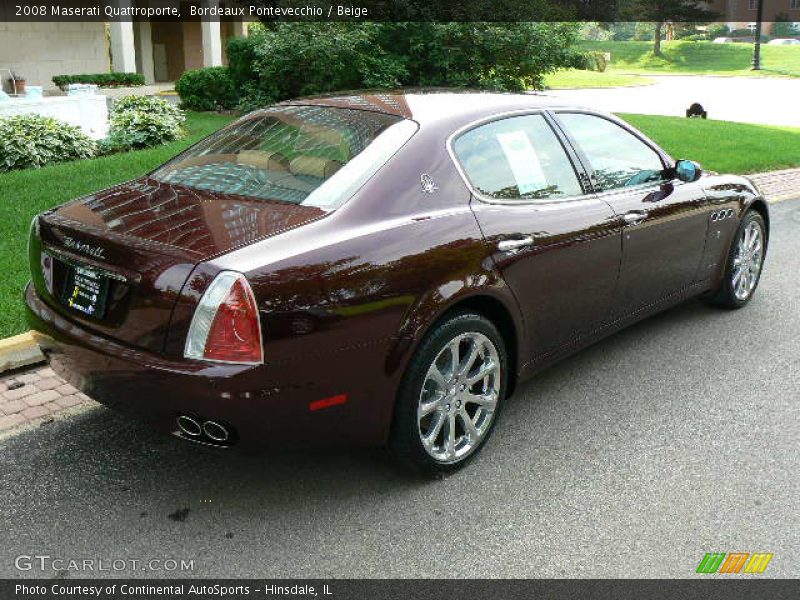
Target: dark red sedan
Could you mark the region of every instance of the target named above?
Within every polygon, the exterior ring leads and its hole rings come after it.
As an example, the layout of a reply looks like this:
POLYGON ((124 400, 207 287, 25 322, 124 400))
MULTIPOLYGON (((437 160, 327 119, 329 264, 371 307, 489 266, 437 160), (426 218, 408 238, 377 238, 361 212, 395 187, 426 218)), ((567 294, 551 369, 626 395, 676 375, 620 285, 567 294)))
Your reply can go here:
POLYGON ((694 162, 673 159, 643 135, 615 117, 583 109, 553 106, 537 95, 437 92, 370 93, 295 100, 251 113, 142 178, 76 200, 37 216, 32 225, 29 248, 33 280, 25 292, 31 326, 50 337, 45 346, 53 369, 93 398, 184 439, 214 445, 386 445, 405 461, 430 471, 449 471, 463 464, 488 438, 503 402, 518 382, 555 361, 627 325, 688 298, 702 295, 723 307, 740 308, 753 297, 766 251, 769 220, 766 202, 744 177, 703 173, 694 162))

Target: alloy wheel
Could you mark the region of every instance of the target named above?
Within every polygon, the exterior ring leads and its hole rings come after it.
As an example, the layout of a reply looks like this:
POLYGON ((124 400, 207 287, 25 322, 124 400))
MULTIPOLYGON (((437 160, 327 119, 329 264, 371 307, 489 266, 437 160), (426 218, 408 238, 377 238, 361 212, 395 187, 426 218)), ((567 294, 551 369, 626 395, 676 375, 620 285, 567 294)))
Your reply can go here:
POLYGON ((419 436, 425 451, 437 462, 448 464, 461 461, 478 447, 490 429, 498 403, 501 385, 501 363, 496 345, 485 335, 478 332, 468 332, 456 336, 440 351, 428 369, 420 394, 417 412, 419 436))
POLYGON ((760 224, 756 221, 750 221, 739 236, 733 260, 733 266, 731 276, 731 287, 736 298, 741 301, 745 300, 753 293, 758 281, 763 259, 763 231, 760 224))

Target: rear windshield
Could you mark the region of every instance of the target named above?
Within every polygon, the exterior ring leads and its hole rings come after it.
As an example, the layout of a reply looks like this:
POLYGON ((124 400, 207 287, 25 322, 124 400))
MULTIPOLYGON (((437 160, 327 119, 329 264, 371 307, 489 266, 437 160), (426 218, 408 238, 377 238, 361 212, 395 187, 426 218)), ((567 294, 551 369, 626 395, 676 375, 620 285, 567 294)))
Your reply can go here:
POLYGON ((352 109, 312 106, 284 106, 268 109, 233 125, 195 146, 154 172, 151 177, 161 182, 226 194, 242 195, 252 198, 324 207, 335 205, 347 199, 405 143, 417 129, 416 124, 393 115, 352 109))

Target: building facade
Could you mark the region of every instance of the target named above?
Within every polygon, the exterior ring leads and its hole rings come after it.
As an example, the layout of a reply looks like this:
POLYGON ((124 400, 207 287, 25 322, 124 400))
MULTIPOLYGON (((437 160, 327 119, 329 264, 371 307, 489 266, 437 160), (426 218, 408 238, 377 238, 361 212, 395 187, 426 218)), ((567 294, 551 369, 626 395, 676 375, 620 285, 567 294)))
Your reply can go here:
POLYGON ((104 73, 110 71, 143 73, 146 84, 174 81, 186 70, 227 64, 226 47, 228 39, 235 36, 247 36, 248 22, 239 20, 179 21, 124 21, 104 22, 98 21, 24 22, 3 20, 3 12, 14 9, 11 4, 1 3, 0 8, 0 76, 6 89, 10 70, 23 76, 28 84, 53 89, 52 77, 56 75, 104 73))
MULTIPOLYGON (((754 29, 757 17, 758 0, 711 0, 708 4, 708 9, 723 15, 718 20, 726 24, 731 30, 742 29, 754 29)), ((762 31, 768 35, 771 31, 777 16, 783 16, 791 22, 795 23, 798 34, 800 34, 800 0, 763 0, 764 4, 763 13, 764 22, 762 31)))

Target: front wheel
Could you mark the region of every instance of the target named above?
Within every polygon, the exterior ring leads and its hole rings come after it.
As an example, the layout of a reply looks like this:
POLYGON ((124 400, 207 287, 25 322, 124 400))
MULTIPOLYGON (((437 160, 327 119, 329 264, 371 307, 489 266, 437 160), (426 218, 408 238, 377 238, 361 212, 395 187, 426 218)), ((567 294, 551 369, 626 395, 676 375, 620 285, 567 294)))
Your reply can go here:
POLYGON ((748 303, 754 294, 760 279, 766 248, 766 227, 762 216, 754 211, 749 211, 742 219, 727 259, 723 278, 718 289, 712 297, 712 303, 728 308, 739 308, 748 303))
POLYGON ((448 316, 426 336, 410 363, 399 391, 389 447, 400 460, 430 474, 443 474, 458 469, 477 453, 488 438, 496 421, 507 383, 507 353, 503 339, 495 326, 483 316, 469 311, 448 316))

